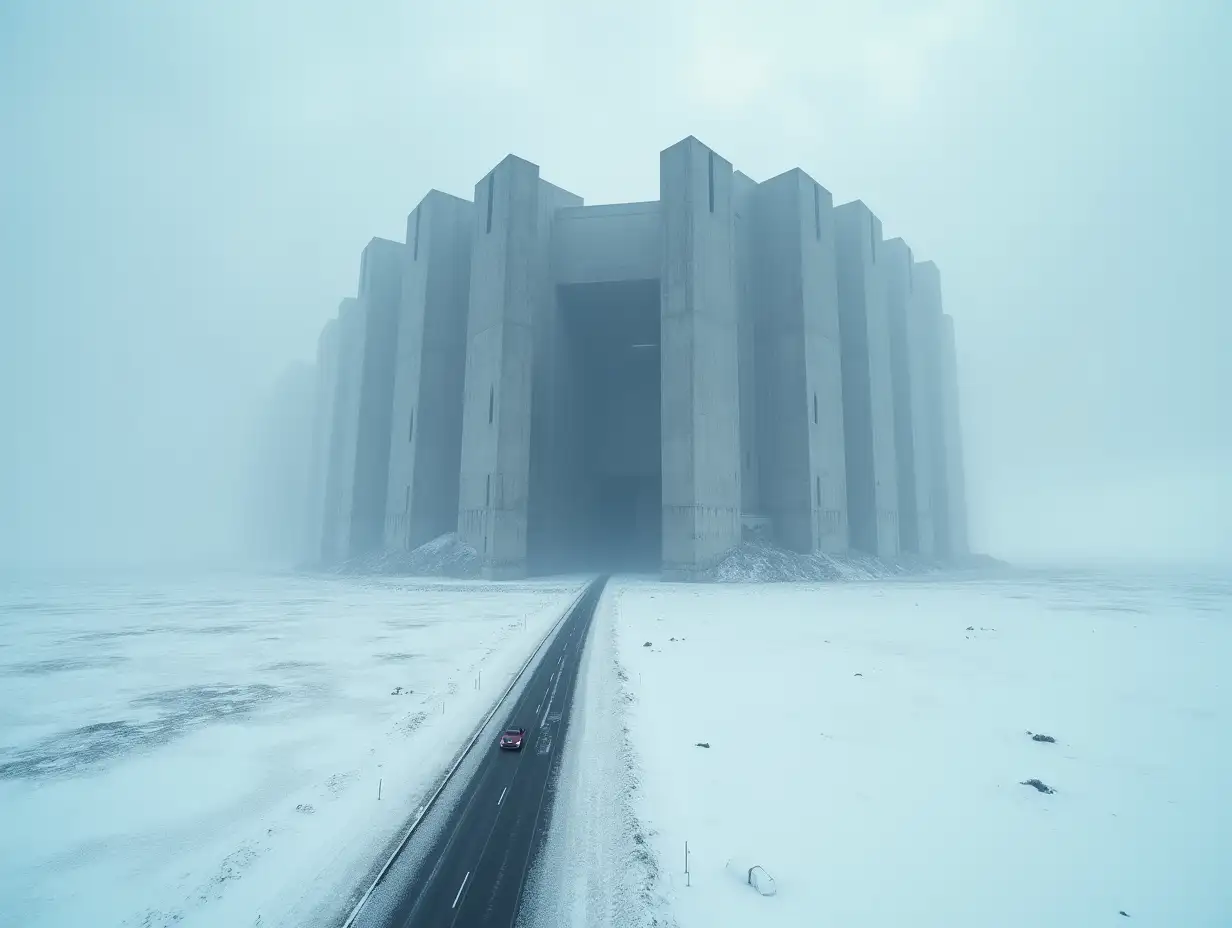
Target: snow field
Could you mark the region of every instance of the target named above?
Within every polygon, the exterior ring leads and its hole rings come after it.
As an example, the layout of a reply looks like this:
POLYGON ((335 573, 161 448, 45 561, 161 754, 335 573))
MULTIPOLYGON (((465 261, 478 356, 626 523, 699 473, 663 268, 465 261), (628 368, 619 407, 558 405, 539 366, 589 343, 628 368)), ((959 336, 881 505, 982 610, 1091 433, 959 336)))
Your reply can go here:
POLYGON ((0 841, 0 893, 7 917, 24 926, 111 925, 298 925, 325 922, 345 915, 369 873, 531 651, 584 585, 582 579, 520 584, 229 576, 215 579, 80 588, 6 588, 0 608, 0 841))
POLYGON ((632 810, 650 834, 672 918, 683 928, 825 924, 957 928, 1114 925, 1131 924, 1209 926, 1232 924, 1232 801, 1232 690, 1224 682, 1232 645, 1232 584, 1198 584, 1188 579, 1138 582, 1040 576, 1014 581, 917 581, 819 586, 679 586, 630 581, 611 590, 617 658, 636 697, 625 709, 639 776, 632 810), (729 860, 740 873, 759 863, 776 881, 777 895, 765 899, 729 874, 729 860), (1051 795, 1020 784, 1031 777, 1057 790, 1051 795), (1035 742, 1027 732, 1055 736, 1056 743, 1035 742), (690 849, 688 884, 684 872, 684 842, 690 849))

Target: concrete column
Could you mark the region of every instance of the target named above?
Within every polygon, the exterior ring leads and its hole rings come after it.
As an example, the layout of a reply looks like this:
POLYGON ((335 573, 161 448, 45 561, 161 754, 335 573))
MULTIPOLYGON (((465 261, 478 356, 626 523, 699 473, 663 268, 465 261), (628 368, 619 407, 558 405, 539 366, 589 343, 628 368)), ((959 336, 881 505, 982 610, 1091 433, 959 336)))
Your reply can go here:
POLYGON ((323 524, 322 559, 325 564, 333 564, 348 558, 351 547, 351 534, 356 452, 363 362, 364 330, 363 313, 356 298, 346 298, 340 303, 337 327, 338 353, 336 381, 328 453, 323 524))
POLYGON ((388 483, 392 401, 402 280, 403 244, 374 237, 362 253, 358 299, 364 325, 362 373, 355 458, 350 557, 381 550, 384 540, 384 521, 388 483))
POLYGON ((474 205, 470 202, 432 190, 408 217, 390 442, 390 469, 386 502, 385 547, 411 549, 457 528, 470 263, 474 205))
POLYGON ((919 356, 917 363, 924 381, 927 445, 929 453, 929 499, 933 530, 933 553, 946 558, 953 553, 950 527, 949 450, 946 440, 942 376, 942 301, 940 275, 934 261, 914 262, 913 273, 915 293, 914 314, 912 319, 919 356))
POLYGON ((306 530, 304 560, 311 565, 319 565, 324 558, 326 485, 328 479, 333 423, 333 415, 337 384, 339 341, 339 322, 335 318, 327 322, 319 336, 315 372, 315 403, 311 455, 305 520, 306 530))
POLYGON ((960 559, 969 554, 968 520, 959 386, 953 318, 943 314, 941 318, 940 345, 940 375, 943 430, 946 453, 948 504, 947 518, 949 535, 949 555, 960 559))
POLYGON ((510 155, 476 186, 468 318, 458 525, 463 539, 480 551, 483 575, 491 579, 514 578, 526 575, 533 404, 535 389, 535 346, 545 322, 545 302, 552 286, 547 278, 551 211, 557 206, 581 201, 539 180, 539 167, 510 155))
POLYGON ((927 339, 919 318, 911 250, 900 237, 885 242, 885 276, 891 337, 891 358, 894 405, 901 551, 928 556, 934 552, 934 539, 931 504, 932 492, 928 383, 925 365, 927 339))
POLYGON ((757 411, 756 337, 760 306, 755 262, 756 244, 755 225, 758 185, 750 177, 736 171, 733 175, 733 223, 739 347, 738 372, 740 396, 741 489, 743 517, 755 517, 762 512, 760 464, 757 411))
POLYGON ((662 573, 665 579, 690 579, 714 565, 739 542, 741 501, 738 354, 738 329, 733 260, 731 164, 690 136, 660 154, 660 197, 663 226, 663 265, 660 279, 663 551, 662 573))
POLYGON ((878 260, 882 240, 881 221, 859 200, 835 208, 838 293, 842 342, 843 406, 845 430, 849 521, 852 547, 884 558, 899 554, 898 498, 894 430, 890 335, 884 283, 878 260))
POLYGON ((555 219, 558 210, 582 207, 583 199, 541 179, 538 183, 538 214, 534 261, 534 326, 530 461, 526 544, 529 567, 533 557, 547 567, 561 564, 572 547, 566 531, 577 505, 581 481, 582 443, 586 414, 577 389, 578 377, 566 334, 553 265, 555 219))
POLYGON ((762 499, 780 544, 798 551, 842 552, 848 548, 846 469, 842 398, 841 345, 835 263, 835 242, 831 194, 798 168, 760 184, 757 199, 757 274, 761 311, 757 365, 761 403, 759 422, 763 446, 762 499))

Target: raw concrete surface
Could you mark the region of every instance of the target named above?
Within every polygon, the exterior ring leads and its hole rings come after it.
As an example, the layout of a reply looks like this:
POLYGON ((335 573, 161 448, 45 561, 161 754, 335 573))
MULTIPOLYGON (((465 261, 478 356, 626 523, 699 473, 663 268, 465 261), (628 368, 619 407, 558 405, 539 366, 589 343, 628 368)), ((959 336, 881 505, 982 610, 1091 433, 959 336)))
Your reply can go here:
POLYGON ((842 339, 843 399, 851 547, 884 557, 894 557, 899 551, 898 509, 889 334, 884 283, 877 259, 882 223, 861 201, 854 201, 835 208, 838 290, 842 339))
POLYGON ((740 449, 737 316, 732 234, 732 165, 691 136, 660 153, 660 200, 663 219, 663 258, 661 278, 661 360, 663 555, 662 574, 667 579, 690 579, 711 566, 739 543, 741 522, 740 449))
POLYGON ((368 554, 383 547, 385 510, 390 454, 390 434, 404 246, 400 243, 374 237, 362 253, 358 297, 364 327, 363 348, 354 473, 351 534, 349 556, 368 554))
POLYGON ((408 218, 392 417, 389 486, 386 506, 385 547, 411 549, 457 528, 470 259, 474 217, 473 203, 432 190, 408 218))

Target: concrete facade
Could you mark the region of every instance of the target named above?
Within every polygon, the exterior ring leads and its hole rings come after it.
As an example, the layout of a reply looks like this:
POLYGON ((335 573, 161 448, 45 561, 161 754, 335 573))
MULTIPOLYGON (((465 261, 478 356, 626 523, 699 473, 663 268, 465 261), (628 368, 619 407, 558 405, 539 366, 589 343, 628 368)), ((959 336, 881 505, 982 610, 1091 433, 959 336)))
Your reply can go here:
POLYGON ((738 357, 742 529, 774 528, 762 505, 762 460, 758 410, 760 403, 758 391, 759 287, 756 277, 758 251, 756 231, 758 184, 739 171, 733 173, 733 240, 737 299, 738 357))
POLYGON ((966 484, 960 408, 960 397, 953 318, 943 314, 941 318, 940 347, 940 373, 943 433, 946 450, 948 503, 947 513, 949 540, 949 556, 960 559, 970 553, 967 517, 966 484))
POLYGON ((475 189, 476 216, 472 245, 460 476, 458 530, 463 540, 480 552, 484 577, 496 579, 524 576, 527 570, 527 545, 531 465, 531 433, 535 380, 550 377, 551 357, 546 355, 536 367, 535 350, 556 313, 555 287, 546 272, 551 242, 551 218, 556 208, 581 205, 581 199, 540 180, 538 166, 509 155, 475 189))
POLYGON ((321 458, 319 547, 326 562, 375 550, 408 550, 452 530, 477 551, 485 578, 499 579, 566 570, 657 569, 665 579, 697 579, 728 555, 752 529, 800 552, 920 552, 959 549, 962 468, 952 338, 946 343, 936 269, 916 264, 902 239, 882 243, 880 221, 859 202, 835 208, 829 192, 799 168, 758 183, 692 136, 661 152, 659 200, 596 206, 542 179, 537 165, 509 155, 476 184, 470 201, 431 191, 407 218, 406 244, 374 239, 365 250, 357 300, 345 301, 329 338, 336 342, 333 388, 321 387, 317 417, 331 425, 321 458))
POLYGON ((331 454, 330 443, 337 386, 339 343, 339 322, 335 319, 328 322, 319 336, 314 375, 314 415, 309 467, 307 498, 305 503, 306 521, 303 560, 309 564, 320 564, 324 557, 323 545, 326 519, 326 488, 331 454))
POLYGON ((754 285, 759 305, 756 369, 761 396, 759 422, 762 454, 761 501, 772 522, 776 539, 784 546, 802 552, 840 552, 848 548, 847 500, 841 377, 841 358, 832 195, 800 170, 794 170, 760 184, 756 196, 754 232, 756 275, 754 285))
POLYGON ((402 286, 403 244, 374 237, 362 252, 358 294, 358 302, 363 328, 360 388, 353 483, 351 487, 351 523, 349 556, 368 554, 383 548, 391 441, 391 420, 398 327, 402 286))
POLYGON ((660 174, 663 245, 660 298, 662 486, 662 574, 667 579, 689 579, 712 566, 739 543, 741 536, 740 444, 737 317, 732 220, 732 166, 691 136, 660 154, 660 174))
POLYGON ((363 313, 356 298, 346 298, 341 302, 337 319, 337 362, 331 433, 328 450, 322 533, 322 561, 327 564, 350 558, 353 496, 363 361, 364 329, 363 313))
POLYGON ((945 556, 952 555, 950 516, 950 470, 944 420, 941 344, 942 330, 942 301, 939 269, 932 261, 913 263, 915 305, 914 324, 918 346, 918 366, 923 380, 926 419, 923 430, 926 436, 928 454, 929 508, 931 519, 934 554, 945 556))
POLYGON ((900 534, 900 550, 907 553, 929 556, 934 548, 931 501, 933 487, 929 468, 931 452, 927 427, 930 418, 928 385, 924 370, 926 337, 919 320, 919 309, 914 287, 912 250, 900 237, 885 242, 883 269, 890 330, 892 375, 900 534))
POLYGON ((461 449, 473 203, 432 190, 408 217, 391 416, 389 469, 384 532, 386 548, 410 550, 456 528, 461 449))
POLYGON ((846 434, 847 496, 851 547, 868 553, 891 558, 899 553, 898 489, 889 319, 884 278, 878 258, 883 254, 881 221, 859 200, 835 208, 838 293, 842 342, 842 401, 846 434))

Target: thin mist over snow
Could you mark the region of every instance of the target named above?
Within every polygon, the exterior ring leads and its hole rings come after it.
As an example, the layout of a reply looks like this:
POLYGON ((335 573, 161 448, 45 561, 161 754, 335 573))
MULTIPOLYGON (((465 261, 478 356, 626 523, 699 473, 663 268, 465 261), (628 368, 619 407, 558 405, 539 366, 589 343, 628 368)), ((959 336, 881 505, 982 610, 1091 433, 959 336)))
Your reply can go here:
POLYGON ((311 562, 313 552, 308 551, 309 519, 314 516, 309 507, 310 462, 313 451, 313 435, 316 391, 315 368, 307 363, 297 363, 286 369, 263 399, 260 416, 255 422, 244 503, 245 553, 260 562, 283 567, 311 562))

